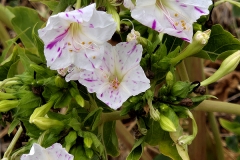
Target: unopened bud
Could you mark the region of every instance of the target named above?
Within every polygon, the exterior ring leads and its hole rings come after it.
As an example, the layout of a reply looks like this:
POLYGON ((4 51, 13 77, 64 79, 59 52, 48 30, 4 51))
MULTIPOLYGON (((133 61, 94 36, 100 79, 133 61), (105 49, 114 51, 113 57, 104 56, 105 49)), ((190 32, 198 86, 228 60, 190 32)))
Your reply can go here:
POLYGON ((75 98, 76 102, 82 107, 84 107, 84 100, 82 96, 80 95, 78 90, 74 88, 70 88, 70 90, 69 90, 72 97, 75 98))
POLYGON ((211 76, 205 80, 201 82, 201 86, 205 86, 217 81, 224 76, 235 70, 235 69, 238 65, 240 61, 240 50, 236 52, 226 58, 222 63, 218 70, 211 76))
POLYGON ((29 119, 29 123, 33 123, 33 120, 37 118, 38 117, 44 117, 53 105, 55 103, 52 101, 50 101, 45 104, 35 109, 33 113, 32 114, 29 119))
POLYGON ((88 148, 85 147, 85 152, 88 158, 91 159, 93 157, 93 153, 92 149, 88 148))
POLYGON ((211 30, 209 29, 203 32, 201 31, 198 31, 194 34, 192 43, 191 43, 176 57, 171 60, 171 64, 174 65, 175 65, 180 61, 187 57, 191 56, 197 53, 202 50, 202 49, 207 43, 210 37, 211 30))
POLYGON ((174 81, 173 75, 171 71, 169 71, 166 76, 166 82, 169 87, 171 87, 173 84, 173 79, 174 81))
POLYGON ((93 142, 91 138, 89 137, 84 137, 84 143, 87 148, 91 148, 93 142))
POLYGON ((68 152, 72 146, 76 143, 77 135, 76 131, 70 131, 66 137, 65 138, 66 147, 65 147, 68 152))
POLYGON ((131 31, 127 36, 127 42, 136 41, 139 36, 140 38, 140 33, 139 32, 134 30, 133 28, 131 31))
POLYGON ((19 102, 18 100, 4 100, 0 101, 0 112, 6 112, 14 108, 16 108, 19 102))
POLYGON ((55 78, 55 85, 60 88, 62 88, 67 87, 67 83, 66 83, 65 79, 64 79, 61 77, 57 75, 55 78))
POLYGON ((118 33, 120 30, 120 19, 119 15, 116 10, 115 8, 116 7, 110 4, 108 4, 107 7, 107 13, 112 15, 112 17, 116 23, 118 25, 116 26, 117 28, 118 33))
POLYGON ((62 130, 64 127, 64 123, 60 121, 53 119, 42 117, 38 117, 32 120, 32 121, 38 128, 42 130, 55 129, 62 130))
POLYGON ((162 129, 169 132, 176 132, 176 128, 174 124, 169 118, 162 114, 160 120, 160 124, 162 129))
POLYGON ((14 99, 16 98, 13 94, 9 93, 0 92, 0 100, 14 99))

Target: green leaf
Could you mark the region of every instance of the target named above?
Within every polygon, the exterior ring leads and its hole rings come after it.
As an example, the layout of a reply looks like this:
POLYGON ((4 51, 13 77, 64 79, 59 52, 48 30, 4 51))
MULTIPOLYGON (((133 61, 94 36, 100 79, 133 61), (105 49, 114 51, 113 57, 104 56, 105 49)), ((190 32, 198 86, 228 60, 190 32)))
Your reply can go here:
POLYGON ((21 119, 21 120, 23 123, 26 130, 27 135, 32 138, 37 139, 38 139, 38 138, 40 135, 42 131, 37 127, 34 125, 29 123, 29 121, 25 119, 21 119))
POLYGON ((29 0, 32 1, 37 1, 46 5, 46 7, 47 5, 49 9, 53 11, 55 10, 55 9, 58 5, 59 1, 54 0, 50 1, 46 0, 45 1, 33 0, 29 0))
POLYGON ((104 123, 104 127, 103 129, 104 133, 103 134, 103 138, 106 150, 107 150, 107 154, 112 156, 115 157, 119 155, 118 143, 118 139, 116 133, 115 126, 116 128, 116 123, 115 121, 113 122, 108 122, 104 123))
POLYGON ((155 121, 152 119, 151 118, 148 124, 149 129, 148 129, 145 141, 146 142, 152 146, 155 146, 161 143, 162 138, 159 135, 163 134, 160 132, 164 132, 161 128, 159 122, 157 121, 155 121))
POLYGON ((60 108, 67 107, 70 103, 72 98, 69 92, 67 91, 68 92, 64 92, 61 96, 56 102, 54 106, 54 108, 60 108))
POLYGON ((229 131, 234 133, 238 135, 240 135, 240 123, 236 122, 231 122, 227 120, 221 118, 219 119, 221 126, 222 124, 222 127, 229 131))
POLYGON ((37 52, 37 48, 35 46, 34 41, 32 37, 32 30, 34 25, 37 24, 34 32, 37 32, 37 28, 38 30, 43 24, 43 23, 40 19, 37 11, 33 9, 20 6, 22 7, 17 7, 11 8, 13 7, 8 7, 8 8, 15 16, 11 21, 15 32, 20 36, 20 38, 22 42, 26 48, 32 51, 32 53, 36 53, 37 52), (27 29, 28 29, 25 33, 21 33, 27 29), (18 34, 22 34, 20 35, 18 34))
POLYGON ((18 74, 18 65, 20 60, 17 60, 17 61, 13 63, 10 67, 8 71, 7 78, 11 78, 18 74))
POLYGON ((70 151, 70 155, 71 153, 74 157, 74 160, 89 160, 89 159, 86 155, 84 149, 82 145, 80 145, 73 147, 70 151))
POLYGON ((53 12, 53 14, 58 14, 56 13, 62 12, 69 6, 73 6, 75 4, 76 0, 60 0, 58 4, 55 8, 53 12))
POLYGON ((141 157, 143 150, 144 146, 143 143, 145 139, 145 135, 144 137, 141 137, 140 139, 136 141, 131 151, 127 157, 126 160, 139 160, 141 157))
POLYGON ((20 122, 19 119, 15 118, 14 119, 10 125, 8 131, 8 136, 11 132, 12 134, 12 132, 15 128, 20 122))
POLYGON ((84 122, 83 122, 85 127, 87 127, 91 128, 92 131, 96 129, 96 128, 99 123, 101 116, 102 110, 104 109, 100 108, 97 108, 97 109, 89 113, 85 119, 84 118, 84 122))
POLYGON ((232 135, 234 136, 226 137, 226 141, 227 147, 235 152, 239 152, 238 139, 236 135, 232 135))
POLYGON ((240 41, 234 37, 231 33, 223 29, 221 25, 213 25, 211 29, 211 35, 209 41, 208 39, 208 44, 204 47, 202 51, 197 54, 194 55, 194 56, 215 61, 216 59, 220 59, 221 56, 222 58, 221 54, 225 54, 225 58, 227 53, 228 57, 231 54, 237 51, 238 50, 240 50, 240 41))

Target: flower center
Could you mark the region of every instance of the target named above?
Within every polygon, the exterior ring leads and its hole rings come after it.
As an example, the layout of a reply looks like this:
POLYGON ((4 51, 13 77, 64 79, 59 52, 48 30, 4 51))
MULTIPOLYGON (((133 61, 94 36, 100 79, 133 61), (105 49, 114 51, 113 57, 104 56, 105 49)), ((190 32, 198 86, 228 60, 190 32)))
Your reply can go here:
POLYGON ((112 88, 116 90, 117 88, 118 90, 118 88, 120 84, 120 83, 117 77, 116 77, 112 79, 109 79, 109 81, 111 85, 112 88))
POLYGON ((165 0, 157 0, 156 2, 156 6, 160 9, 167 18, 168 20, 176 30, 178 26, 180 26, 182 30, 187 30, 187 28, 185 20, 181 20, 179 19, 179 15, 176 11, 173 16, 175 17, 173 19, 172 17, 167 9, 167 1, 165 0))
MULTIPOLYGON (((70 29, 70 36, 72 39, 72 43, 70 42, 67 43, 70 49, 69 50, 71 53, 73 50, 77 51, 75 50, 79 51, 81 49, 85 49, 96 50, 94 49, 99 48, 96 44, 89 40, 89 38, 85 35, 84 34, 81 30, 81 25, 79 23, 73 22, 75 23, 71 23, 70 26, 69 31, 70 29), (83 34, 80 34, 81 33, 83 34)), ((95 57, 92 58, 95 59, 95 57)))

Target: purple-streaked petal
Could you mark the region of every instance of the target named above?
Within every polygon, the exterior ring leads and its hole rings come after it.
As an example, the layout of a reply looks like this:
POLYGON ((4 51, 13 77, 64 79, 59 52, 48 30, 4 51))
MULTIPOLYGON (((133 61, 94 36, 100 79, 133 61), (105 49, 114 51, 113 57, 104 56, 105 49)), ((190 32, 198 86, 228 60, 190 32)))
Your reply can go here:
POLYGON ((63 148, 62 149, 62 145, 60 143, 56 143, 51 146, 47 148, 46 147, 47 154, 48 152, 49 158, 50 156, 52 160, 73 160, 74 156, 70 154, 63 148))
POLYGON ((135 7, 132 11, 132 17, 140 22, 145 25, 159 32, 161 32, 181 38, 186 41, 191 42, 193 33, 192 28, 192 24, 202 15, 206 15, 209 13, 208 8, 211 4, 211 0, 205 0, 201 1, 193 0, 194 1, 186 0, 154 0, 156 1, 151 0, 150 2, 142 0, 138 0, 135 7))
POLYGON ((21 156, 21 160, 40 160, 49 159, 49 157, 47 151, 38 144, 34 143, 31 149, 29 154, 24 154, 21 156))
POLYGON ((135 43, 137 42, 133 41, 131 42, 124 42, 120 43, 115 46, 116 53, 115 64, 117 72, 122 74, 123 75, 127 73, 130 70, 136 66, 139 65, 142 55, 142 52, 143 50, 141 45, 135 43))
POLYGON ((143 70, 140 66, 136 66, 128 72, 127 73, 124 77, 121 83, 121 84, 124 88, 128 90, 129 93, 131 93, 131 95, 138 95, 140 93, 145 91, 150 88, 150 82, 148 78, 146 76, 143 70))

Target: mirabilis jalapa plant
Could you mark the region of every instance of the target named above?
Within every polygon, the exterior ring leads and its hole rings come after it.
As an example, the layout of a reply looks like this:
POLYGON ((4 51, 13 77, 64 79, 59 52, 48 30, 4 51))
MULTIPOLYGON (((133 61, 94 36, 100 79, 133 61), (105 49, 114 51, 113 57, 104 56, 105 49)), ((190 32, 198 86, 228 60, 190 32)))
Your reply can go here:
POLYGON ((38 1, 45 4, 53 11, 50 17, 39 18, 37 11, 23 7, 6 7, 5 12, 10 16, 8 20, 10 27, 16 32, 17 37, 9 41, 8 45, 13 45, 13 49, 6 47, 0 59, 1 63, 0 70, 1 74, 0 111, 2 117, 7 114, 12 116, 10 120, 2 119, 2 124, 10 122, 9 134, 17 127, 18 130, 4 155, 3 160, 18 159, 24 160, 51 159, 67 160, 76 159, 107 159, 108 155, 115 157, 119 155, 118 142, 116 134, 116 120, 136 118, 140 135, 136 138, 136 142, 127 158, 132 160, 144 158, 143 148, 147 145, 158 146, 161 153, 175 160, 182 159, 189 160, 188 147, 192 142, 197 134, 197 125, 190 110, 198 106, 203 101, 207 103, 206 99, 215 97, 205 94, 204 86, 216 81, 236 68, 239 61, 240 42, 218 24, 207 29, 205 24, 209 17, 209 11, 213 8, 211 0, 127 0, 123 1, 107 0, 96 1, 84 0, 62 0, 58 1, 38 1), (197 81, 193 82, 189 81, 183 59, 192 56, 214 60, 218 58, 226 59, 223 62, 228 68, 220 67, 216 74, 202 82, 197 81), (184 133, 179 121, 183 118, 192 118, 192 134, 184 133), (22 135, 27 136, 24 145, 19 148, 14 148, 15 144, 21 142, 22 135), (19 45, 14 42, 19 37, 23 45, 19 45), (7 58, 5 57, 7 53, 11 55, 7 58), (45 23, 44 18, 49 18, 45 23))

